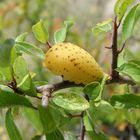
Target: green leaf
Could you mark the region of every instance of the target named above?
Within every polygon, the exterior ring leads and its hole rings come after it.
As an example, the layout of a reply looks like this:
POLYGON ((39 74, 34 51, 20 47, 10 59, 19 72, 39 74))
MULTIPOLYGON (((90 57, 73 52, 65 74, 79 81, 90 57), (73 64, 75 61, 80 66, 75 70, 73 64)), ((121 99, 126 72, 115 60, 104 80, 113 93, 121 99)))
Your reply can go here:
POLYGON ((47 40, 48 42, 49 35, 48 31, 44 24, 42 20, 39 21, 39 22, 32 26, 32 30, 36 38, 36 39, 42 43, 46 44, 47 40))
POLYGON ((67 27, 64 27, 58 30, 54 33, 54 37, 55 43, 60 43, 65 41, 67 31, 67 27))
POLYGON ((72 134, 67 134, 68 136, 68 140, 77 140, 77 137, 72 134))
POLYGON ((93 131, 94 129, 93 122, 91 122, 91 119, 90 121, 88 114, 87 116, 87 112, 84 116, 84 123, 86 131, 93 131))
POLYGON ((94 99, 93 100, 97 98, 99 95, 101 88, 101 87, 99 82, 93 82, 88 84, 84 87, 83 92, 88 95, 89 95, 90 99, 94 99))
POLYGON ((22 58, 24 57, 19 56, 15 61, 13 65, 13 68, 15 76, 17 83, 17 87, 19 88, 24 92, 30 96, 34 96, 36 95, 36 91, 34 83, 33 83, 27 67, 27 65, 24 59, 22 58))
POLYGON ((53 107, 49 105, 47 108, 45 108, 41 106, 38 107, 39 111, 40 119, 41 120, 44 131, 44 133, 50 133, 57 129, 57 128, 59 125, 61 117, 60 116, 60 112, 56 109, 53 107))
POLYGON ((43 51, 39 48, 31 44, 24 42, 16 42, 16 45, 15 45, 18 52, 23 53, 24 52, 30 55, 36 56, 40 58, 40 59, 44 59, 45 57, 45 55, 43 51))
POLYGON ((126 109, 133 108, 140 108, 140 96, 132 94, 126 94, 122 95, 113 95, 110 100, 111 105, 115 107, 116 108, 120 109, 123 108, 128 108, 126 109))
POLYGON ((26 118, 38 132, 41 133, 43 132, 43 128, 41 122, 39 118, 39 112, 36 110, 28 108, 22 108, 22 110, 21 111, 26 118))
POLYGON ((93 126, 96 125, 97 121, 98 119, 99 121, 99 118, 103 120, 110 120, 111 117, 113 117, 109 114, 114 114, 115 112, 115 110, 112 105, 108 102, 104 100, 101 100, 99 105, 96 107, 94 101, 92 100, 90 100, 90 107, 86 112, 86 113, 88 116, 91 122, 89 123, 93 125, 93 126))
POLYGON ((95 131, 93 122, 88 114, 86 113, 84 117, 84 122, 85 128, 88 134, 91 139, 92 140, 109 140, 107 136, 102 132, 100 132, 96 133, 95 131))
POLYGON ((18 56, 17 52, 15 47, 13 47, 11 51, 11 57, 10 58, 11 64, 12 66, 15 60, 18 56))
POLYGON ((102 95, 104 87, 105 83, 106 85, 106 80, 108 79, 108 75, 104 73, 104 75, 100 83, 100 91, 97 97, 96 96, 96 100, 95 98, 94 100, 96 108, 100 103, 102 99, 102 95))
POLYGON ((89 131, 87 132, 91 140, 109 140, 108 136, 102 133, 97 133, 94 131, 89 131))
POLYGON ((83 97, 77 94, 73 93, 56 93, 53 98, 54 99, 52 99, 55 104, 60 107, 64 108, 66 110, 80 112, 78 111, 83 111, 89 108, 89 104, 87 100, 83 97))
POLYGON ((11 61, 10 59, 11 55, 11 51, 14 45, 14 40, 13 39, 9 39, 5 41, 4 44, 0 44, 0 67, 8 67, 10 65, 11 61))
POLYGON ((65 23, 64 24, 67 28, 68 29, 69 29, 74 25, 74 21, 72 20, 67 20, 63 22, 65 23))
POLYGON ((18 106, 16 105, 28 107, 30 108, 34 108, 28 99, 23 96, 19 95, 15 93, 11 92, 2 91, 2 88, 0 91, 0 108, 8 107, 13 106, 18 106))
POLYGON ((66 20, 65 22, 64 20, 64 26, 60 29, 58 30, 54 33, 54 37, 55 43, 60 43, 65 41, 67 33, 72 26, 74 25, 74 21, 72 20, 66 20))
POLYGON ((136 59, 134 60, 130 60, 129 62, 133 63, 139 67, 140 67, 140 61, 136 59))
POLYGON ((140 4, 138 4, 133 7, 131 9, 126 16, 123 22, 122 27, 122 38, 124 42, 131 36, 133 30, 136 23, 138 19, 139 16, 140 18, 140 4))
POLYGON ((92 28, 92 32, 96 35, 100 34, 98 33, 106 32, 110 31, 112 29, 111 22, 112 24, 112 19, 111 18, 107 20, 97 24, 96 26, 92 28))
POLYGON ((25 41, 26 37, 28 34, 26 31, 25 33, 23 33, 16 37, 15 41, 17 42, 21 42, 25 41))
POLYGON ((6 114, 5 123, 8 134, 10 138, 10 140, 22 140, 22 138, 19 131, 14 122, 13 117, 11 113, 11 110, 8 110, 6 114))
POLYGON ((57 130, 54 131, 50 133, 46 134, 46 139, 49 140, 64 140, 64 138, 61 132, 57 129, 57 130))
POLYGON ((138 115, 137 114, 135 109, 123 109, 123 110, 126 120, 132 124, 136 124, 139 119, 138 115))
POLYGON ((128 76, 135 82, 139 84, 140 82, 140 66, 138 65, 136 65, 138 64, 133 62, 129 61, 131 62, 125 63, 116 69, 117 71, 123 74, 128 76))
POLYGON ((0 91, 9 92, 14 93, 14 91, 12 89, 5 85, 0 85, 0 91))
POLYGON ((11 76, 11 68, 9 67, 0 67, 0 71, 1 75, 2 76, 0 80, 3 81, 10 81, 12 77, 11 76))
POLYGON ((117 0, 116 5, 115 3, 114 11, 117 17, 118 21, 120 21, 123 17, 125 13, 128 8, 134 1, 135 0, 117 0))
POLYGON ((109 113, 115 113, 115 111, 112 105, 108 102, 104 100, 101 100, 100 104, 97 109, 98 110, 99 110, 103 113, 107 115, 109 115, 109 113))

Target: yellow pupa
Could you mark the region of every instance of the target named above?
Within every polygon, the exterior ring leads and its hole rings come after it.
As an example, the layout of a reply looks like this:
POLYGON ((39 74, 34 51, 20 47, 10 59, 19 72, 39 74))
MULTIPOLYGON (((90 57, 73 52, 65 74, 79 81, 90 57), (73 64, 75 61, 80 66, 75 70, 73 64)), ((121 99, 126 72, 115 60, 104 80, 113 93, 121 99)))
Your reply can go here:
POLYGON ((77 84, 81 84, 79 83, 86 84, 87 84, 91 82, 98 81, 103 77, 103 72, 99 65, 97 64, 95 60, 90 54, 80 47, 70 43, 58 43, 53 46, 47 51, 46 56, 44 63, 45 67, 47 67, 53 73, 57 75, 62 75, 64 80, 67 81, 74 82, 77 84))

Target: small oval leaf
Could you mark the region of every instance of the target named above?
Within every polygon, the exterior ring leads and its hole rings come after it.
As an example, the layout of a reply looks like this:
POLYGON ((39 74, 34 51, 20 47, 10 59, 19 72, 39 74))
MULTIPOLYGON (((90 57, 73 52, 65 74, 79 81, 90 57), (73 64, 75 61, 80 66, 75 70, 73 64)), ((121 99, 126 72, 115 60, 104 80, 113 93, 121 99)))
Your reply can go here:
POLYGON ((26 37, 28 34, 26 31, 25 33, 23 33, 16 37, 15 41, 18 42, 20 42, 25 41, 26 37))
POLYGON ((36 56, 40 58, 40 59, 44 59, 45 57, 45 55, 43 51, 39 48, 33 45, 26 42, 16 42, 16 46, 15 44, 17 50, 19 51, 17 52, 23 53, 24 52, 30 55, 36 56))
POLYGON ((56 105, 61 107, 65 109, 66 110, 72 111, 76 111, 80 112, 78 111, 83 111, 89 108, 89 104, 87 100, 83 97, 77 94, 73 93, 56 93, 54 97, 53 96, 53 101, 56 105))
POLYGON ((122 37, 124 43, 131 35, 133 30, 136 23, 136 22, 140 16, 140 4, 135 5, 130 11, 129 11, 124 20, 122 26, 122 37))
POLYGON ((3 67, 1 68, 6 67, 10 66, 11 62, 11 54, 12 48, 13 48, 15 43, 13 39, 8 39, 2 44, 0 44, 0 67, 3 67))
POLYGON ((111 30, 112 29, 111 22, 112 24, 112 19, 111 18, 107 20, 102 22, 103 23, 99 23, 94 27, 92 28, 92 32, 96 35, 98 35, 100 33, 107 32, 111 30))
POLYGON ((36 95, 36 91, 35 86, 31 78, 31 76, 28 70, 27 64, 26 63, 23 57, 19 56, 20 57, 17 57, 13 65, 13 68, 17 84, 17 87, 21 89, 19 90, 21 90, 26 94, 30 96, 34 96, 36 95))
POLYGON ((123 95, 113 95, 110 100, 111 105, 114 106, 114 107, 119 109, 124 108, 130 109, 131 108, 140 108, 140 96, 132 94, 125 94, 123 95))
POLYGON ((88 97, 90 97, 94 100, 95 99, 99 96, 101 88, 100 83, 98 82, 93 82, 88 84, 84 87, 83 92, 88 95, 90 96, 88 97))
POLYGON ((40 133, 44 132, 43 131, 43 128, 39 117, 39 113, 38 110, 36 110, 29 108, 22 108, 21 112, 22 112, 24 116, 27 120, 28 121, 29 121, 36 130, 40 133))
POLYGON ((12 92, 8 92, 2 91, 0 89, 0 108, 8 107, 13 106, 18 106, 16 105, 28 107, 30 108, 34 108, 30 101, 26 98, 25 97, 12 92))
POLYGON ((60 112, 58 110, 51 106, 49 106, 46 108, 42 107, 44 106, 40 106, 38 107, 39 111, 40 119, 41 120, 44 131, 44 133, 50 133, 57 129, 57 128, 59 125, 61 117, 60 116, 60 112))
POLYGON ((66 38, 67 28, 68 27, 64 27, 58 30, 54 33, 54 37, 55 43, 59 43, 64 42, 65 38, 66 38))
POLYGON ((39 21, 39 22, 32 26, 32 30, 36 38, 36 39, 42 43, 46 44, 47 40, 48 42, 49 35, 48 31, 44 24, 42 20, 39 21))
POLYGON ((127 63, 125 63, 116 69, 117 71, 123 74, 128 76, 135 82, 139 84, 140 84, 140 67, 137 63, 135 64, 133 60, 133 62, 131 61, 127 63))
POLYGON ((115 3, 114 11, 117 17, 118 21, 120 21, 123 17, 127 9, 134 1, 135 0, 117 0, 116 5, 115 3))
POLYGON ((55 43, 60 43, 65 41, 67 33, 72 26, 74 25, 74 21, 72 20, 67 20, 63 22, 65 23, 64 24, 62 28, 58 30, 54 33, 54 39, 55 43))

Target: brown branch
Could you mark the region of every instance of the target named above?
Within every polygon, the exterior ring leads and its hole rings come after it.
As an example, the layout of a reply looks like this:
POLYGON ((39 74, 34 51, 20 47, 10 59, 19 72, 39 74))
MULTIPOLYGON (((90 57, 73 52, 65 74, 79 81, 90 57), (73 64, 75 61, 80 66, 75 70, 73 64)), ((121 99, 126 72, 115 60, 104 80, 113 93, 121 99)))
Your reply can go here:
MULTIPOLYGON (((46 89, 48 91, 49 89, 50 93, 48 96, 49 97, 51 97, 51 94, 55 91, 57 91, 65 88, 76 87, 83 87, 86 85, 80 84, 75 84, 74 82, 64 81, 63 82, 52 85, 51 84, 49 85, 45 85, 38 87, 37 86, 37 90, 36 88, 37 92, 41 93, 45 91, 46 89)), ((135 84, 132 80, 126 79, 120 76, 119 75, 118 79, 110 79, 106 81, 106 84, 112 84, 116 83, 123 84, 135 85, 135 84)))
POLYGON ((125 84, 132 85, 136 85, 132 80, 126 79, 120 76, 119 77, 118 79, 110 79, 106 81, 106 84, 115 84, 113 83, 125 84))
POLYGON ((55 91, 66 88, 73 87, 83 87, 85 85, 81 84, 75 84, 74 82, 64 81, 63 82, 56 84, 54 84, 54 91, 55 91))
POLYGON ((119 78, 119 71, 118 73, 115 69, 117 68, 118 58, 117 42, 118 29, 117 22, 117 17, 115 17, 114 23, 114 27, 112 41, 112 59, 111 70, 111 74, 112 80, 115 80, 119 78))
POLYGON ((80 136, 80 140, 84 140, 85 134, 85 130, 86 132, 85 127, 83 118, 84 116, 84 112, 82 112, 81 119, 81 129, 80 136))
MULTIPOLYGON (((81 115, 81 129, 80 136, 80 140, 84 140, 86 129, 85 130, 84 119, 84 110, 81 115)), ((87 94, 85 94, 85 98, 88 102, 89 100, 89 98, 87 94)))

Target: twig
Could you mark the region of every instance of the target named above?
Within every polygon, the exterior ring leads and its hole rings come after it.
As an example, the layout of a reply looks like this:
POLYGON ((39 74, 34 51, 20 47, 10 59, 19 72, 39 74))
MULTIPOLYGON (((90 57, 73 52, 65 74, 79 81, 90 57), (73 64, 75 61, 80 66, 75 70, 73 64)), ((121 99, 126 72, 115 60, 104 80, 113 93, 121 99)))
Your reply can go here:
POLYGON ((50 49, 52 47, 49 41, 47 41, 47 44, 50 49))
POLYGON ((121 18, 121 21, 118 23, 117 28, 119 28, 122 20, 121 18))
MULTIPOLYGON (((80 140, 84 140, 86 129, 85 130, 84 119, 84 112, 86 111, 83 111, 81 115, 81 129, 80 136, 80 140)), ((87 94, 85 94, 85 98, 88 102, 89 100, 89 98, 87 94)))
POLYGON ((85 127, 83 118, 84 116, 84 112, 82 112, 81 119, 81 129, 80 136, 80 140, 84 140, 85 134, 85 127))
POLYGON ((123 50, 126 44, 126 43, 125 41, 121 49, 119 51, 118 49, 118 54, 120 54, 123 50))
POLYGON ((107 47, 107 46, 104 48, 108 49, 112 49, 112 45, 111 47, 107 47))

